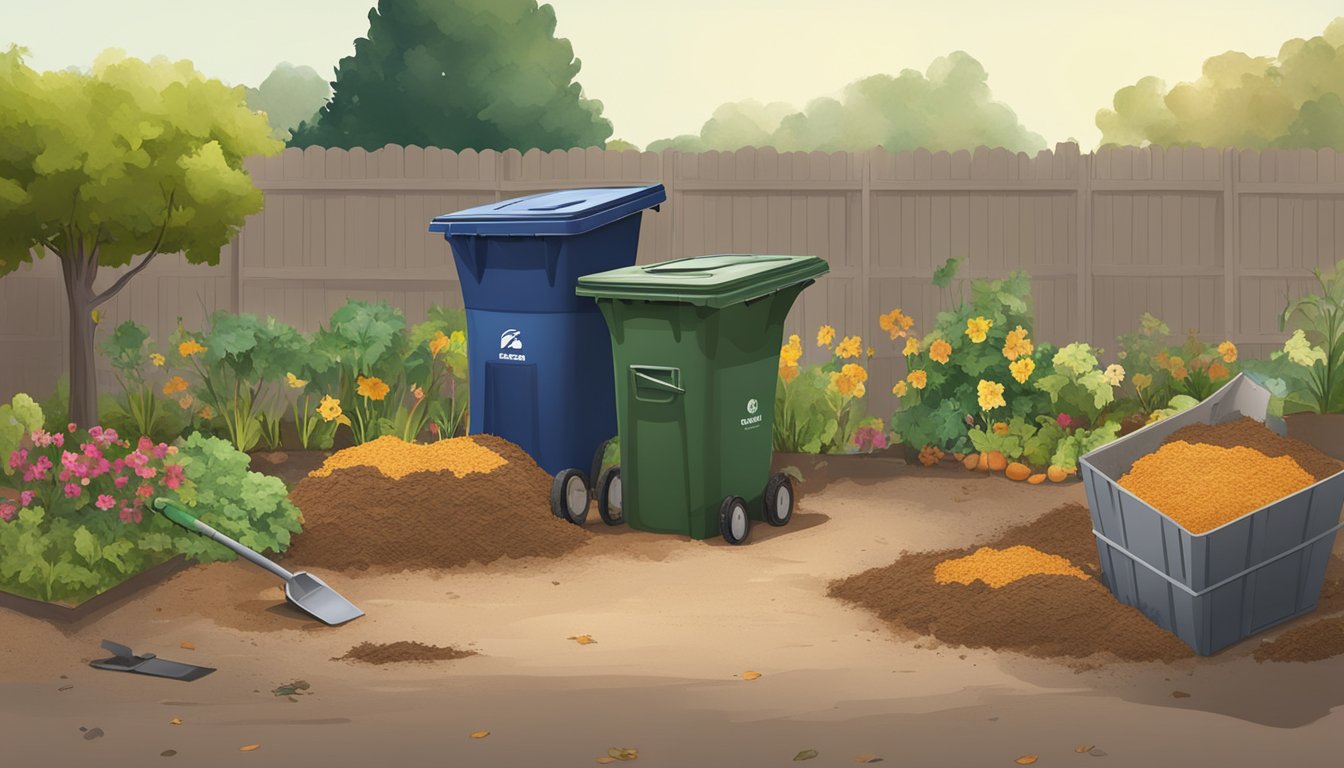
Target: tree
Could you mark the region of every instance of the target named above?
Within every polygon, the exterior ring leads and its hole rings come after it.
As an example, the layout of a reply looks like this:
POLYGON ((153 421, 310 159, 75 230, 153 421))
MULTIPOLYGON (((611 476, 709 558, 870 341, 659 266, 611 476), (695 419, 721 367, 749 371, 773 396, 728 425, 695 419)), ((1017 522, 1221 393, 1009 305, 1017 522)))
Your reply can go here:
POLYGON ((311 122, 331 94, 330 86, 323 77, 310 67, 293 65, 282 61, 258 87, 246 89, 246 99, 249 109, 266 113, 272 129, 271 136, 282 141, 290 139, 292 131, 305 121, 311 122))
POLYGON ((918 148, 953 151, 981 146, 1001 146, 1018 152, 1044 149, 1044 138, 1024 128, 1011 108, 993 99, 984 67, 966 52, 957 51, 934 60, 925 73, 908 69, 895 76, 880 73, 847 85, 841 98, 816 98, 801 111, 782 103, 763 105, 751 100, 721 105, 698 134, 651 142, 650 151, 672 148, 685 151, 734 150, 744 146, 770 146, 780 151, 861 151, 880 146, 892 152, 918 148))
POLYGON ((1201 78, 1169 88, 1159 78, 1149 76, 1116 91, 1111 108, 1099 110, 1095 119, 1105 145, 1143 145, 1266 148, 1344 148, 1344 23, 1344 16, 1333 21, 1321 36, 1286 41, 1275 56, 1254 57, 1233 50, 1208 58, 1203 64, 1201 78))
POLYGON ((266 119, 245 107, 243 90, 203 76, 187 61, 127 59, 117 50, 98 57, 91 71, 36 72, 23 62, 24 50, 14 47, 0 56, 0 166, 0 277, 48 253, 60 260, 69 309, 70 419, 86 426, 98 422, 94 359, 95 309, 115 296, 161 253, 182 252, 189 263, 218 264, 221 249, 232 239, 246 217, 262 209, 262 195, 242 168, 243 158, 278 152, 283 145, 269 138, 266 119), (100 268, 128 267, 138 257, 139 261, 104 289, 94 288, 100 268))
POLYGON ((556 19, 553 7, 530 0, 382 0, 370 11, 368 36, 355 40, 355 55, 343 58, 337 67, 331 102, 322 108, 315 124, 304 123, 295 132, 290 146, 361 147, 372 150, 389 143, 454 149, 564 149, 582 146, 601 146, 612 133, 612 124, 601 116, 602 103, 585 98, 580 84, 573 81, 581 66, 567 40, 554 38, 556 19))

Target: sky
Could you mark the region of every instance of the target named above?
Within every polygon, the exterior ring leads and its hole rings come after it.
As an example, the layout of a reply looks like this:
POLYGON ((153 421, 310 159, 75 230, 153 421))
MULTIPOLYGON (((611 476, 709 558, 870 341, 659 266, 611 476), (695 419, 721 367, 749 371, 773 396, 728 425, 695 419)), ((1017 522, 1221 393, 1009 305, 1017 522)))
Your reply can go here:
MULTIPOLYGON (((1074 138, 1090 149, 1101 137, 1093 118, 1120 87, 1152 74, 1172 83, 1198 78, 1203 59, 1230 49, 1273 56, 1286 39, 1319 35, 1333 17, 1344 15, 1344 5, 1326 0, 1133 0, 1124 3, 1081 0, 944 0, 919 2, 860 0, 551 0, 558 17, 557 36, 569 38, 583 66, 578 78, 588 96, 602 101, 619 137, 643 146, 656 139, 696 132, 719 104, 749 98, 803 105, 812 98, 837 95, 846 84, 873 74, 926 69, 934 58, 960 48, 985 65, 994 96, 1014 108, 1025 125, 1052 143, 1074 138)), ((142 59, 158 55, 189 59, 204 73, 233 84, 257 85, 279 61, 311 66, 326 77, 366 31, 370 0, 0 0, 0 45, 18 44, 30 50, 28 64, 42 70, 89 65, 98 52, 114 46, 142 59)))

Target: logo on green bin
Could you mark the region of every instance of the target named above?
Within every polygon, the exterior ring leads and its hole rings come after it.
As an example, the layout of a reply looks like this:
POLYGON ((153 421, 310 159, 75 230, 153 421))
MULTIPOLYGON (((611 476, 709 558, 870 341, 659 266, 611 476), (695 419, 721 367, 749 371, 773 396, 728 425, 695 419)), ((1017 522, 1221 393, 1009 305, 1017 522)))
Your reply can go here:
POLYGON ((522 333, 519 329, 508 329, 501 334, 499 360, 526 361, 526 356, 520 353, 523 348, 522 333), (516 353, 509 350, 517 350, 520 351, 516 353))
POLYGON ((740 420, 740 425, 747 429, 753 429, 759 426, 763 420, 763 414, 758 413, 759 409, 759 403, 757 399, 753 398, 747 401, 746 408, 748 416, 740 420))

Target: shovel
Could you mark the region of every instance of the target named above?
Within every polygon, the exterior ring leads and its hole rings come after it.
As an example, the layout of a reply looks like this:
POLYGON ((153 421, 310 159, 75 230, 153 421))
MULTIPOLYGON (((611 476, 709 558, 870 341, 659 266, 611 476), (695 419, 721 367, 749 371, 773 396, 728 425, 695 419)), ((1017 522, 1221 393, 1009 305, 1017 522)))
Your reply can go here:
POLYGON ((316 576, 303 572, 292 573, 267 558, 198 520, 186 510, 166 499, 158 498, 153 502, 153 507, 175 523, 191 531, 204 535, 229 548, 242 557, 284 579, 286 597, 290 603, 328 625, 339 625, 364 615, 362 611, 316 576))

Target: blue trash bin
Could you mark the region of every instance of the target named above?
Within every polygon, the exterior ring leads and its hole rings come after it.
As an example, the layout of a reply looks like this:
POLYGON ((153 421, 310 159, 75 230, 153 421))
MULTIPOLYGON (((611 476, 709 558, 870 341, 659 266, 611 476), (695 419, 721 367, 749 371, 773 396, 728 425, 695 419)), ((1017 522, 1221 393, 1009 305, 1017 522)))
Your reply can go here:
POLYGON ((469 432, 495 434, 519 445, 547 472, 556 476, 551 508, 559 516, 581 525, 586 519, 590 495, 589 470, 617 431, 610 335, 595 300, 574 294, 578 277, 635 264, 642 212, 667 200, 662 184, 644 187, 563 190, 484 205, 434 218, 428 231, 442 233, 454 254, 467 317, 470 396, 469 432))

